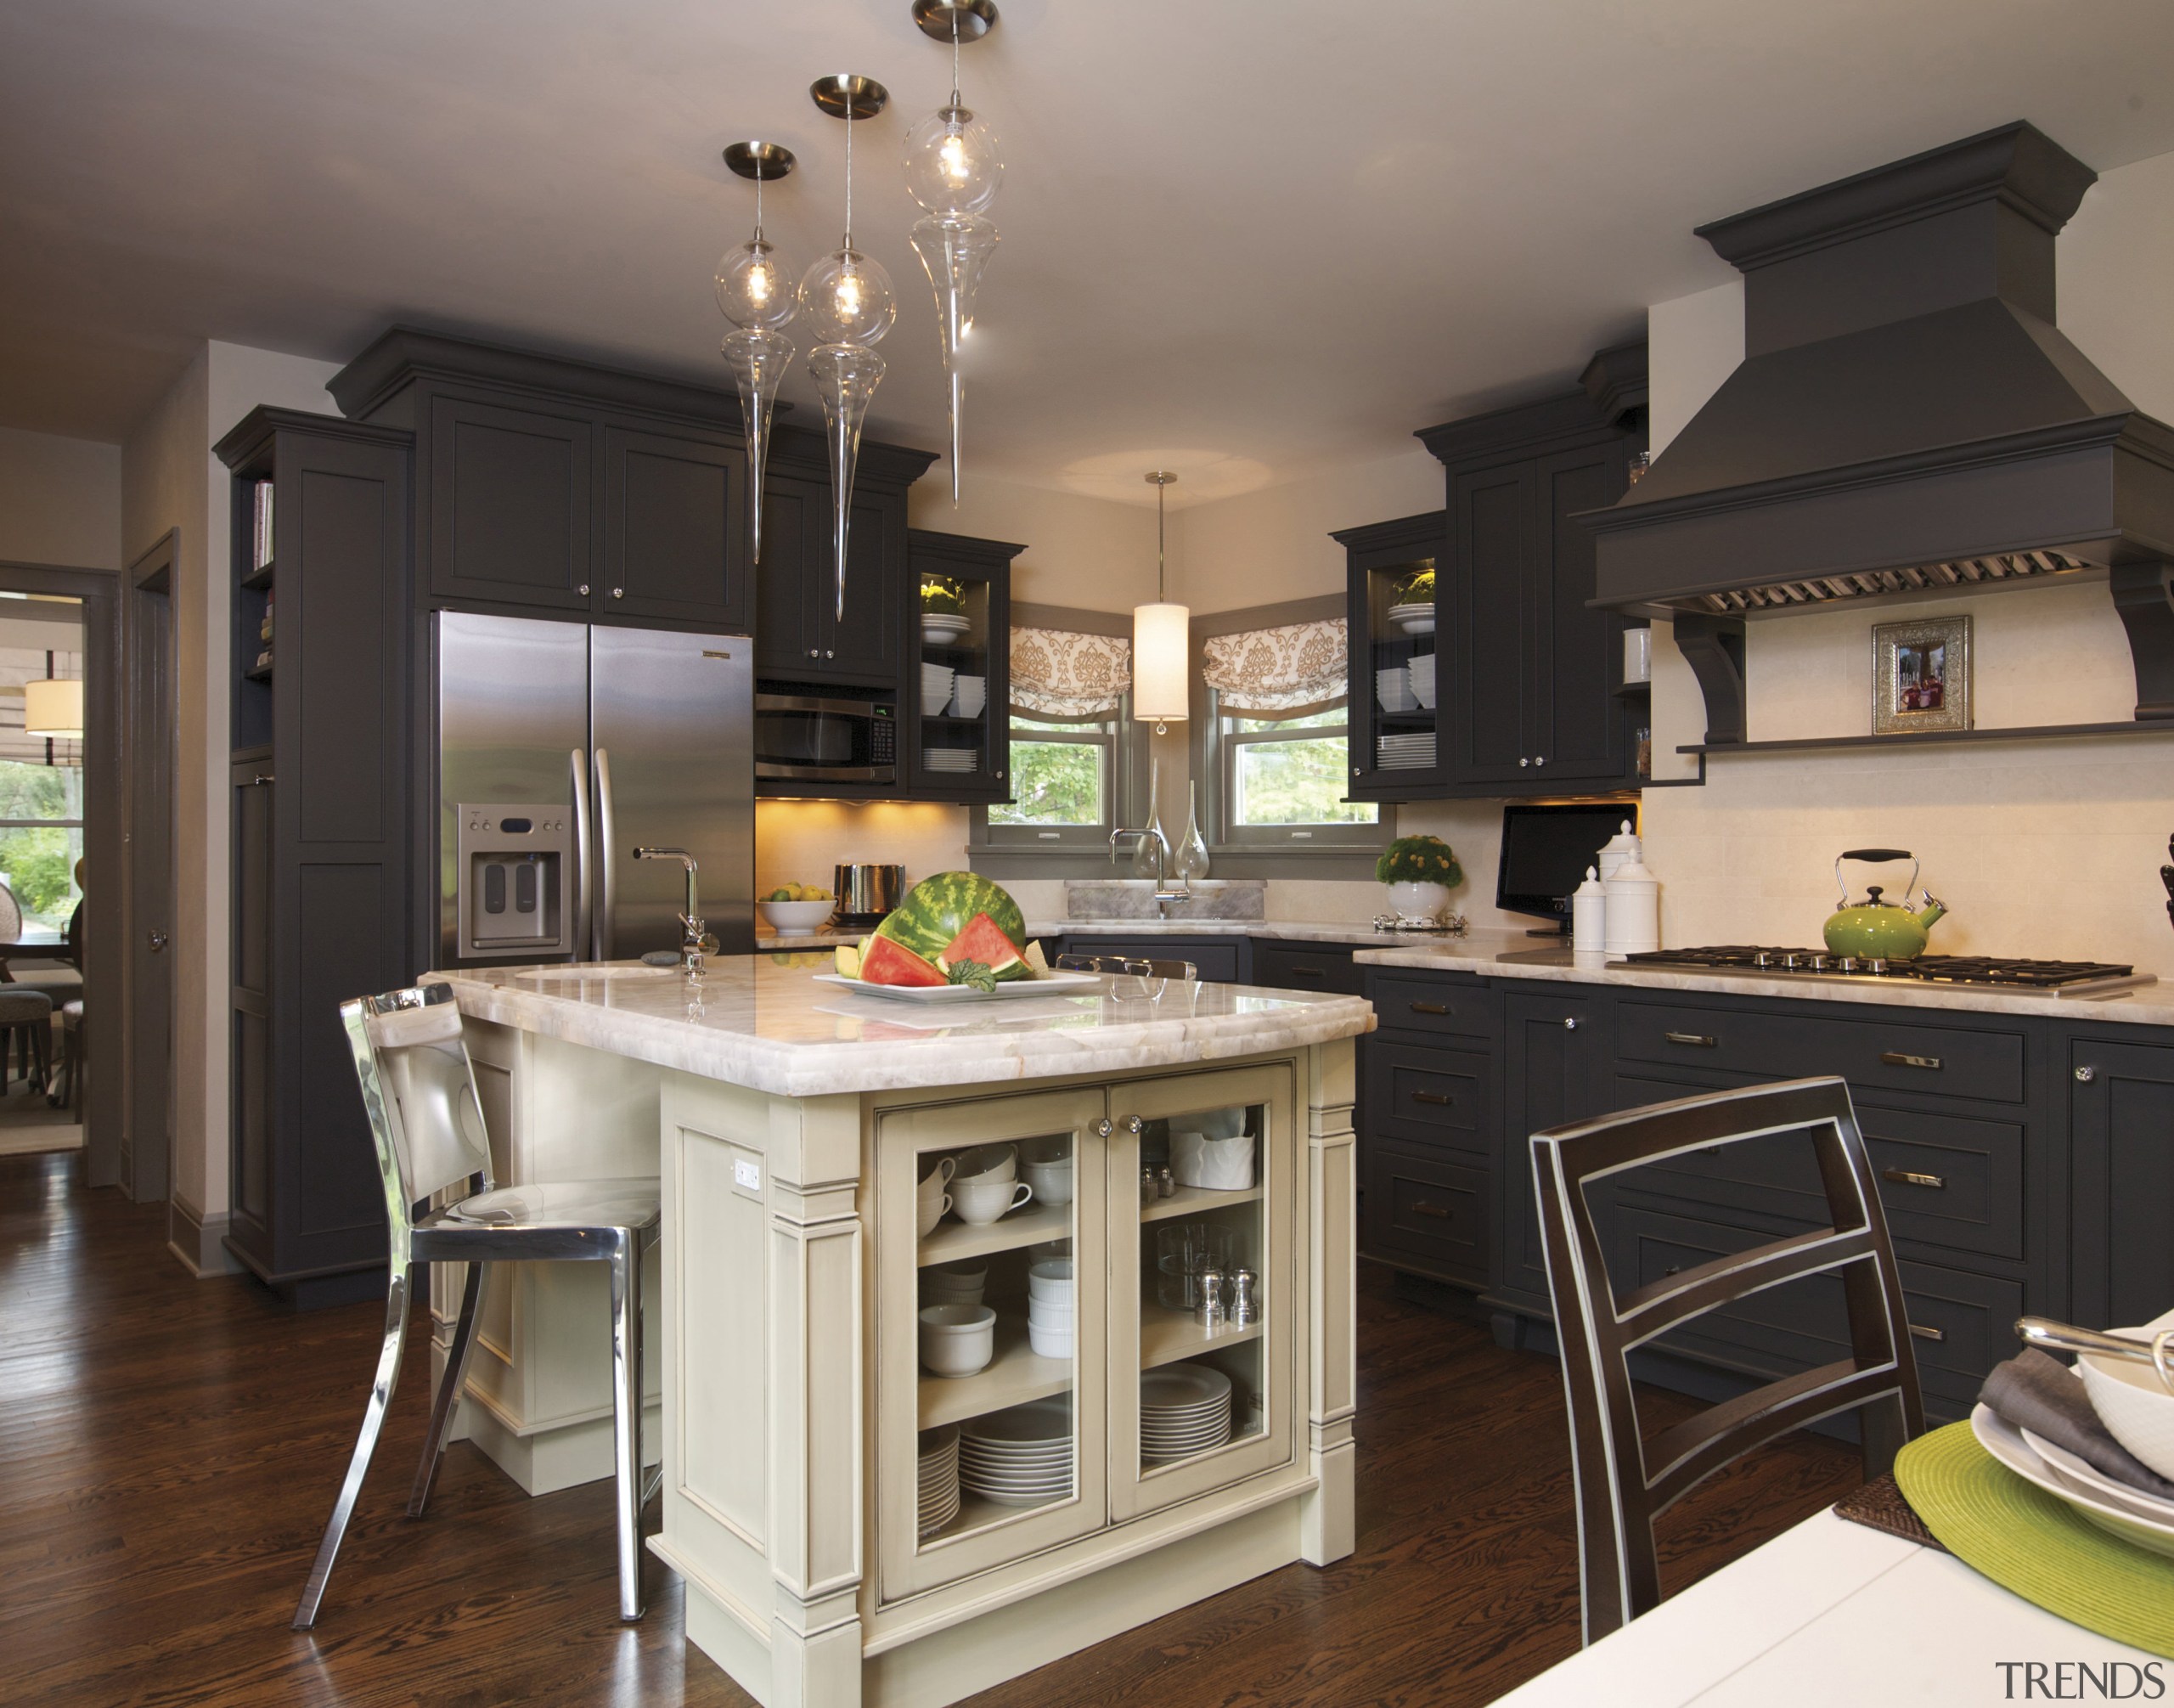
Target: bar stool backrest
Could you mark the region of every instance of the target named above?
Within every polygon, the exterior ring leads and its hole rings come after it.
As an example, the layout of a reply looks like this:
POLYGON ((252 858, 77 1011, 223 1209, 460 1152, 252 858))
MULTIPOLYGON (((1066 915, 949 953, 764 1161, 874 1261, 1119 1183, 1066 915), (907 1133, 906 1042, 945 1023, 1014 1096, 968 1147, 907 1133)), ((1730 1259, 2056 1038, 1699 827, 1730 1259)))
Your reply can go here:
POLYGON ((1611 1114, 1531 1136, 1535 1187, 1569 1408, 1578 1512, 1585 1640, 1589 1643, 1659 1604, 1653 1518, 1708 1476, 1766 1440, 1858 1406, 1867 1480, 1887 1474, 1900 1447, 1925 1427, 1906 1307, 1873 1174, 1845 1082, 1828 1076, 1718 1091, 1611 1114), (1833 1226, 1777 1240, 1617 1291, 1587 1189, 1633 1168, 1774 1134, 1806 1136, 1816 1156, 1833 1226), (1771 1382, 1646 1438, 1640 1429, 1628 1360, 1631 1351, 1683 1323, 1783 1282, 1832 1274, 1842 1282, 1851 1356, 1771 1382))
POLYGON ((441 1193, 455 1201, 493 1187, 487 1129, 462 1032, 461 1017, 449 986, 435 984, 347 1001, 341 1006, 376 1149, 397 1264, 408 1261, 408 1237, 415 1220, 441 1193))

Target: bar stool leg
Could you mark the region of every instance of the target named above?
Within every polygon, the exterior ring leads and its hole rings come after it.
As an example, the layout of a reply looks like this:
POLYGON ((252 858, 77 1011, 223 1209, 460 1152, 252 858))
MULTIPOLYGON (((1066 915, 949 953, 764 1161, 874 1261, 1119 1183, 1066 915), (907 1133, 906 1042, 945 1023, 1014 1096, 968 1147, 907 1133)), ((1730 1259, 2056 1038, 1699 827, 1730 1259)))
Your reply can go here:
MULTIPOLYGON (((463 1391, 465 1369, 472 1350, 480 1293, 487 1265, 473 1260, 467 1264, 467 1275, 455 1331, 435 1402, 423 1453, 408 1508, 408 1515, 416 1519, 423 1516, 441 1463, 447 1435, 463 1391)), ((427 1277, 430 1265, 422 1265, 427 1277)))
POLYGON ((307 1631, 313 1626, 321 1599, 376 1445, 397 1382, 413 1291, 422 1265, 394 1266, 390 1277, 384 1341, 359 1436, 292 1622, 292 1628, 307 1631))
POLYGON ((641 1344, 641 1250, 639 1233, 622 1229, 611 1265, 613 1317, 614 1435, 620 1606, 622 1621, 640 1620, 644 1613, 640 1525, 643 1466, 640 1440, 643 1403, 641 1344))

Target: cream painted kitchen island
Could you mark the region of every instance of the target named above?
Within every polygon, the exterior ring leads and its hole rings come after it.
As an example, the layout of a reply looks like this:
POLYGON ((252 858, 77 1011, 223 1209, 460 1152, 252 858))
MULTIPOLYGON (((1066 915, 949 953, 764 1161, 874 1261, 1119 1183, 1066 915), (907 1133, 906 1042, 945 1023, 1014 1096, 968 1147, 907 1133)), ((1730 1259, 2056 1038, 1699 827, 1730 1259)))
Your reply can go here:
MULTIPOLYGON (((651 1547, 685 1578, 688 1636, 768 1705, 946 1704, 1295 1559, 1326 1564, 1352 1547, 1354 1370, 1353 1038, 1373 1024, 1363 1000, 1220 985, 1106 978, 1090 991, 925 1009, 817 983, 809 967, 752 957, 712 962, 705 981, 622 966, 452 973, 494 1119, 510 1128, 504 1173, 566 1172, 586 1129, 610 1152, 612 1172, 641 1166, 637 1130, 651 1094, 664 1210, 660 1318, 648 1338, 661 1370, 664 1515, 651 1547), (1071 1201, 1028 1203, 984 1227, 947 1217, 923 1238, 916 1225, 918 1183, 947 1156, 1009 1143, 1073 1155, 1071 1201), (921 1453, 1056 1418, 1069 1427, 1069 1475, 1020 1494, 1000 1465, 941 1524, 924 1524, 921 1453), (997 1317, 994 1360, 973 1375, 944 1379, 920 1366, 917 1324, 924 1270, 980 1264, 997 1317), (1162 1234, 1204 1226, 1259 1277, 1259 1316, 1243 1325, 1204 1328, 1159 1284, 1162 1234), (1175 1132, 1242 1130, 1257 1138, 1251 1184, 1143 1198, 1142 1165, 1175 1132), (1145 1457, 1142 1393, 1229 1385, 1231 1439, 1145 1457), (1041 1356, 1027 1339, 1027 1266, 1069 1249, 1079 1280, 1071 1355, 1041 1356)), ((581 1394, 597 1373, 569 1309, 537 1300, 500 1318, 493 1376, 504 1393, 581 1394)))

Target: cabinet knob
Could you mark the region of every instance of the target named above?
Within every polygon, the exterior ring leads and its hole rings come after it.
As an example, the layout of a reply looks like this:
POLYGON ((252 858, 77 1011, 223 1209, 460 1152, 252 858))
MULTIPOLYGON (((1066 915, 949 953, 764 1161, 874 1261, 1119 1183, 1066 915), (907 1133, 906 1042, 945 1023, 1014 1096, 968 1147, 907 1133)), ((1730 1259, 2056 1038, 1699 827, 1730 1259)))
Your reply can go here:
POLYGON ((590 594, 591 589, 589 583, 584 583, 578 585, 577 589, 578 594, 585 597, 590 594))
POLYGON ((1106 1117, 1100 1119, 1095 1125, 1095 1130, 1098 1136, 1107 1139, 1112 1136, 1113 1130, 1113 1124, 1109 1118, 1106 1117))
POLYGON ((1004 779, 1005 775, 1005 771, 1000 769, 994 774, 997 780, 1000 781, 1004 779))
POLYGON ((148 933, 148 941, 150 950, 155 953, 161 952, 167 945, 168 939, 166 933, 154 930, 148 933))
POLYGON ((1580 1022, 1579 1017, 1565 1017, 1561 1023, 1566 1031, 1574 1031, 1580 1029, 1580 1022))
POLYGON ((1521 757, 1518 762, 1520 768, 1529 768, 1532 761, 1528 758, 1521 757))
POLYGON ((1136 1137, 1141 1135, 1145 1125, 1143 1119, 1135 1114, 1124 1118, 1122 1125, 1129 1134, 1136 1137))
POLYGON ((819 649, 809 648, 808 656, 812 658, 819 657, 819 649))
POLYGON ((827 660, 835 658, 835 651, 831 649, 825 649, 823 653, 824 658, 827 660))
POLYGON ((615 587, 611 590, 611 596, 614 600, 623 598, 623 588, 615 587))
POLYGON ((2095 1081, 2098 1071, 2095 1066, 2083 1065, 2074 1068, 2074 1078, 2077 1082, 2087 1084, 2095 1081))
POLYGON ((1351 774, 1355 777, 1362 775, 1362 767, 1355 764, 1351 769, 1351 774))
POLYGON ((1533 761, 1534 765, 1537 767, 1544 767, 1546 762, 1546 756, 1535 756, 1533 761))

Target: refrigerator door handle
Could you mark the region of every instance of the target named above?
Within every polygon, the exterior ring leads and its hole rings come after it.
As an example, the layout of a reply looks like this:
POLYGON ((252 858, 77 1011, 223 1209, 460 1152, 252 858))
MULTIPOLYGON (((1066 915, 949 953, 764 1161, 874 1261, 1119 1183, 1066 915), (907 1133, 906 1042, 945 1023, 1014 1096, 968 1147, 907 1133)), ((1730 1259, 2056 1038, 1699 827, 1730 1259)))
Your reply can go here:
POLYGON ((593 899, 591 871, 592 843, 588 758, 584 748, 574 747, 570 753, 574 820, 574 922, 571 941, 574 957, 577 961, 589 953, 593 925, 593 899))
POLYGON ((597 843, 600 888, 596 911, 594 939, 596 960, 605 962, 614 958, 613 922, 617 906, 616 823, 608 750, 600 746, 594 753, 598 831, 597 843))

